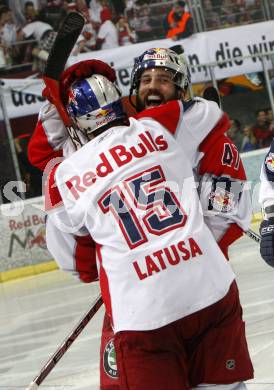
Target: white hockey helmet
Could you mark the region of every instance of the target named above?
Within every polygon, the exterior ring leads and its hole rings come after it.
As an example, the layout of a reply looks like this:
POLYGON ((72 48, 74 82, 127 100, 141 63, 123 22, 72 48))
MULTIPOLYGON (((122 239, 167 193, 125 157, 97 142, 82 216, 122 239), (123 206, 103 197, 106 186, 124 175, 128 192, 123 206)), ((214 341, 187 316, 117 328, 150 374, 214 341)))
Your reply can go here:
POLYGON ((106 126, 115 121, 124 119, 126 115, 123 110, 122 104, 120 100, 121 96, 121 93, 118 87, 104 76, 99 74, 95 74, 90 77, 74 82, 68 90, 68 102, 66 106, 67 111, 74 121, 79 129, 83 131, 87 136, 93 132, 106 126))
POLYGON ((182 89, 186 89, 191 81, 191 77, 189 69, 187 63, 186 59, 183 53, 179 54, 172 50, 167 48, 152 48, 147 50, 140 56, 135 59, 135 63, 132 72, 131 77, 131 81, 130 96, 133 94, 134 90, 138 90, 139 85, 139 81, 142 73, 147 69, 155 68, 159 67, 164 68, 171 71, 174 75, 173 81, 175 85, 182 89))

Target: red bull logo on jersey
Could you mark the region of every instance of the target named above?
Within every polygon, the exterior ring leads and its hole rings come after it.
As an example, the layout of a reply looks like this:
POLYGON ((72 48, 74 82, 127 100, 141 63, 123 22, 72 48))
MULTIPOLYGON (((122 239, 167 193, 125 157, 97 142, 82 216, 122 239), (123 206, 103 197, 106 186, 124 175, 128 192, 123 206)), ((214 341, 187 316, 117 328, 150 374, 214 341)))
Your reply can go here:
POLYGON ((111 148, 107 151, 99 155, 100 160, 98 161, 94 171, 87 171, 82 174, 82 176, 77 175, 73 176, 68 180, 65 183, 71 194, 73 195, 74 199, 78 199, 82 193, 83 193, 99 179, 107 176, 113 172, 114 170, 134 161, 135 159, 139 159, 144 157, 150 153, 162 151, 166 150, 168 148, 168 144, 163 135, 159 135, 154 139, 149 131, 146 131, 138 135, 139 141, 135 144, 130 146, 118 145, 111 148))
POLYGON ((233 199, 234 198, 234 194, 218 186, 215 190, 210 193, 210 197, 209 197, 213 210, 221 212, 228 212, 232 210, 234 208, 235 202, 233 199))
POLYGON ((272 172, 274 172, 274 153, 269 153, 266 158, 265 163, 267 167, 268 170, 272 172))

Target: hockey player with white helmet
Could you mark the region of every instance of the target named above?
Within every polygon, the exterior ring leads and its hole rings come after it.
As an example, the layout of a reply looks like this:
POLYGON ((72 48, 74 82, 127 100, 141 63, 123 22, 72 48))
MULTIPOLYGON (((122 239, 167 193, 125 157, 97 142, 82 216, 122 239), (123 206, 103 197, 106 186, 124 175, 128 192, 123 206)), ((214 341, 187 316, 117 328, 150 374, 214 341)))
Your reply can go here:
MULTIPOLYGON (((109 80, 94 75, 72 84, 68 91, 67 108, 89 141, 83 148, 64 160, 50 176, 49 196, 53 207, 49 214, 49 220, 59 228, 61 234, 64 229, 79 236, 89 233, 96 244, 97 248, 102 295, 115 332, 115 343, 120 379, 120 389, 188 389, 203 383, 226 384, 227 389, 245 388, 238 382, 252 377, 252 368, 246 345, 238 293, 233 272, 203 220, 195 187, 190 158, 195 146, 207 136, 207 130, 196 134, 196 138, 188 140, 193 145, 185 151, 175 137, 183 120, 184 110, 180 101, 174 100, 138 114, 138 119, 130 118, 127 126, 118 101, 101 99, 100 89, 105 90, 104 97, 110 89, 109 80), (217 343, 217 339, 222 339, 222 343, 217 343)), ((189 136, 189 128, 184 128, 185 137, 189 136)), ((116 85, 112 87, 112 96, 115 96, 116 85)))

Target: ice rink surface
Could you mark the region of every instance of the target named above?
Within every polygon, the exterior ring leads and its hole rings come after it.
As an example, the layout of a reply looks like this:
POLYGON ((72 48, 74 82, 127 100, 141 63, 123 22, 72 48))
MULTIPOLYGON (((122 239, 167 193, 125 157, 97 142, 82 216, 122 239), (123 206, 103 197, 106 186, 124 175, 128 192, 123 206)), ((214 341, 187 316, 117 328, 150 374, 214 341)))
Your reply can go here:
MULTIPOLYGON (((99 292, 98 284, 81 284, 62 271, 53 271, 48 273, 0 284, 0 390, 24 390, 38 373, 47 361, 89 308, 99 292)), ((247 384, 249 390, 274 390, 274 270, 265 264, 260 257, 258 245, 245 236, 235 244, 230 251, 231 263, 236 274, 246 323, 248 343, 255 370, 255 378, 247 384)), ((38 389, 45 390, 99 390, 99 352, 100 334, 103 315, 102 307, 38 389)))

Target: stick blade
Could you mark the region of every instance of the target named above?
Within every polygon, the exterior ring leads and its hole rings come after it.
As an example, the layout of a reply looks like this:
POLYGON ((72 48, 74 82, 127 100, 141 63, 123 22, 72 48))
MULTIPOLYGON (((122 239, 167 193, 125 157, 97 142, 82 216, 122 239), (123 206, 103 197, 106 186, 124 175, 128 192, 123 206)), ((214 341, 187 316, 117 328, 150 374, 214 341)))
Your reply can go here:
POLYGON ((27 389, 24 390, 38 390, 38 385, 34 382, 32 382, 27 389))
POLYGON ((83 28, 85 23, 85 19, 83 15, 77 12, 72 12, 68 14, 60 28, 57 35, 53 46, 50 52, 43 75, 52 79, 59 80, 60 75, 64 69, 65 65, 70 54, 83 28))

